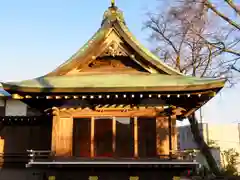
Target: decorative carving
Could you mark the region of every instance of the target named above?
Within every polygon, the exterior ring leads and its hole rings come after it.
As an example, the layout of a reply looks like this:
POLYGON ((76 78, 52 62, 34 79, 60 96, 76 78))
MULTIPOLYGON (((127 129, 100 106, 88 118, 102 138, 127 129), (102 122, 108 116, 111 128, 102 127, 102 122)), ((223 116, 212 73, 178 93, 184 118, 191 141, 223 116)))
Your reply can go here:
POLYGON ((126 51, 125 53, 124 48, 122 48, 119 44, 114 41, 108 46, 108 47, 102 55, 103 56, 113 56, 111 57, 120 56, 127 56, 126 51))
POLYGON ((107 59, 109 60, 103 59, 99 59, 97 60, 96 60, 92 62, 88 65, 91 68, 110 67, 117 68, 121 68, 125 67, 124 63, 123 65, 121 61, 112 59, 107 59))

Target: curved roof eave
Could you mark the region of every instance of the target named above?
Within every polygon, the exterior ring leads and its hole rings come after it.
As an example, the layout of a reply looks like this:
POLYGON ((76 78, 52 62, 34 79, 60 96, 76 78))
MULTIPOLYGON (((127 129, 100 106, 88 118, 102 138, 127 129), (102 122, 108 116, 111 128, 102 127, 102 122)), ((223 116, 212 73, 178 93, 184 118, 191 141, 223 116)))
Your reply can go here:
POLYGON ((70 69, 72 65, 72 63, 74 63, 79 60, 79 57, 84 56, 89 49, 94 47, 97 43, 99 41, 100 41, 105 38, 105 34, 113 27, 120 35, 138 54, 155 67, 159 70, 165 72, 166 74, 173 75, 179 75, 184 76, 184 74, 183 74, 171 67, 167 65, 163 62, 155 55, 142 45, 140 43, 130 31, 126 25, 122 22, 120 20, 116 19, 116 20, 112 22, 109 25, 109 22, 104 23, 98 30, 73 56, 72 55, 69 59, 59 66, 54 70, 46 75, 45 76, 53 75, 56 74, 60 74, 57 72, 60 72, 66 69, 70 69))
POLYGON ((125 37, 125 41, 126 41, 130 44, 131 44, 133 49, 140 54, 149 62, 153 64, 159 69, 160 69, 170 75, 178 75, 185 76, 185 74, 183 74, 173 68, 169 66, 163 62, 155 55, 151 52, 144 46, 139 42, 131 32, 127 26, 123 23, 117 20, 114 24, 115 24, 117 29, 122 36, 125 37), (126 37, 124 36, 125 34, 126 36, 126 37))

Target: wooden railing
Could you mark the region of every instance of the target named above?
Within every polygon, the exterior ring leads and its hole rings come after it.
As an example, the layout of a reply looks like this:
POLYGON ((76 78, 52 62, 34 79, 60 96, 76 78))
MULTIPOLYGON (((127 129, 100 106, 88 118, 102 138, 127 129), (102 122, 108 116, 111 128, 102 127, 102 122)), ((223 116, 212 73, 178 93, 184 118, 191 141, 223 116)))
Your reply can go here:
POLYGON ((55 153, 49 150, 27 150, 29 161, 36 161, 41 160, 39 161, 47 160, 66 159, 87 159, 91 160, 96 159, 101 159, 122 160, 126 159, 139 160, 153 159, 157 160, 194 160, 194 158, 195 156, 191 154, 186 155, 186 153, 181 151, 175 152, 170 156, 171 155, 158 155, 154 157, 146 157, 140 158, 142 157, 137 158, 131 157, 114 157, 109 156, 99 157, 92 157, 94 158, 88 157, 84 157, 72 156, 67 158, 65 157, 61 157, 55 156, 55 153))
MULTIPOLYGON (((2 165, 6 163, 25 163, 37 161, 52 161, 60 159, 64 159, 62 158, 64 157, 56 157, 54 152, 53 152, 49 150, 28 150, 24 153, 0 153, 0 164, 2 165)), ((154 160, 191 160, 189 161, 194 160, 194 155, 188 155, 187 156, 185 152, 180 152, 173 154, 171 158, 169 155, 162 155, 154 157, 144 158, 139 157, 139 158, 131 158, 111 157, 102 157, 86 158, 77 157, 73 156, 68 158, 64 158, 65 159, 73 160, 82 159, 87 160, 85 159, 94 160, 99 160, 103 159, 108 160, 154 160)))
POLYGON ((28 155, 29 157, 29 161, 34 161, 39 159, 42 160, 46 159, 48 160, 52 158, 53 156, 54 158, 54 153, 52 151, 48 150, 27 150, 28 155))

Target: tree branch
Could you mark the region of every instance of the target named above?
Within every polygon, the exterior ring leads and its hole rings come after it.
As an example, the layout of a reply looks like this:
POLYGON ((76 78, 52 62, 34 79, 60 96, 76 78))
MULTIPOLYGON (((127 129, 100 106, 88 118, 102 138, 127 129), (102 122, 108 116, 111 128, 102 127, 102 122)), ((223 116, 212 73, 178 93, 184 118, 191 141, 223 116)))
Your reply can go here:
POLYGON ((211 4, 208 0, 204 0, 204 3, 207 8, 211 9, 214 13, 220 17, 232 26, 238 29, 239 31, 240 29, 240 25, 236 22, 232 20, 219 11, 214 7, 212 3, 211 4))
POLYGON ((240 8, 239 8, 234 4, 232 0, 223 0, 238 14, 239 16, 240 14, 240 8))

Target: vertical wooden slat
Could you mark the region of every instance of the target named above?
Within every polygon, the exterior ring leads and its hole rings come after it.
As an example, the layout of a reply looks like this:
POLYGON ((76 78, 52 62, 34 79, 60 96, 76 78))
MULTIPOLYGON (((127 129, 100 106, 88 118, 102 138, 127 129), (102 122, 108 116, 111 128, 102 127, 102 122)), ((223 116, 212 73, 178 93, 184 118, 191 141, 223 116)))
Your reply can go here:
POLYGON ((52 122, 52 134, 51 147, 51 151, 56 153, 56 145, 58 133, 57 129, 58 131, 58 128, 59 114, 56 112, 54 112, 52 122))
POLYGON ((4 157, 3 159, 4 151, 4 146, 5 142, 3 138, 1 136, 0 139, 0 166, 1 168, 4 162, 4 157))
POLYGON ((134 117, 134 157, 137 158, 138 158, 139 154, 138 153, 138 118, 136 117, 134 117))
POLYGON ((116 117, 113 117, 112 122, 112 131, 113 135, 112 133, 113 136, 112 139, 113 137, 112 142, 112 147, 113 153, 115 156, 116 148, 116 117))
POLYGON ((177 143, 178 145, 177 136, 178 132, 177 134, 176 122, 176 118, 175 118, 173 119, 172 120, 172 145, 173 153, 175 153, 176 152, 178 148, 177 143))
POLYGON ((169 140, 168 123, 168 118, 166 117, 157 117, 156 120, 156 146, 157 150, 156 151, 158 156, 165 155, 169 155, 169 140))
POLYGON ((52 133, 52 139, 51 148, 54 153, 55 151, 55 155, 58 156, 72 156, 72 146, 73 128, 73 119, 72 117, 66 118, 62 118, 60 117, 57 109, 55 109, 55 111, 53 114, 52 133))
POLYGON ((169 133, 168 134, 169 138, 168 136, 169 142, 169 153, 171 159, 172 156, 172 152, 173 154, 172 149, 172 120, 170 114, 168 117, 168 131, 169 133))
POLYGON ((91 145, 90 152, 91 158, 94 158, 95 154, 95 142, 94 144, 95 139, 94 134, 95 136, 95 118, 93 117, 91 117, 91 145))

